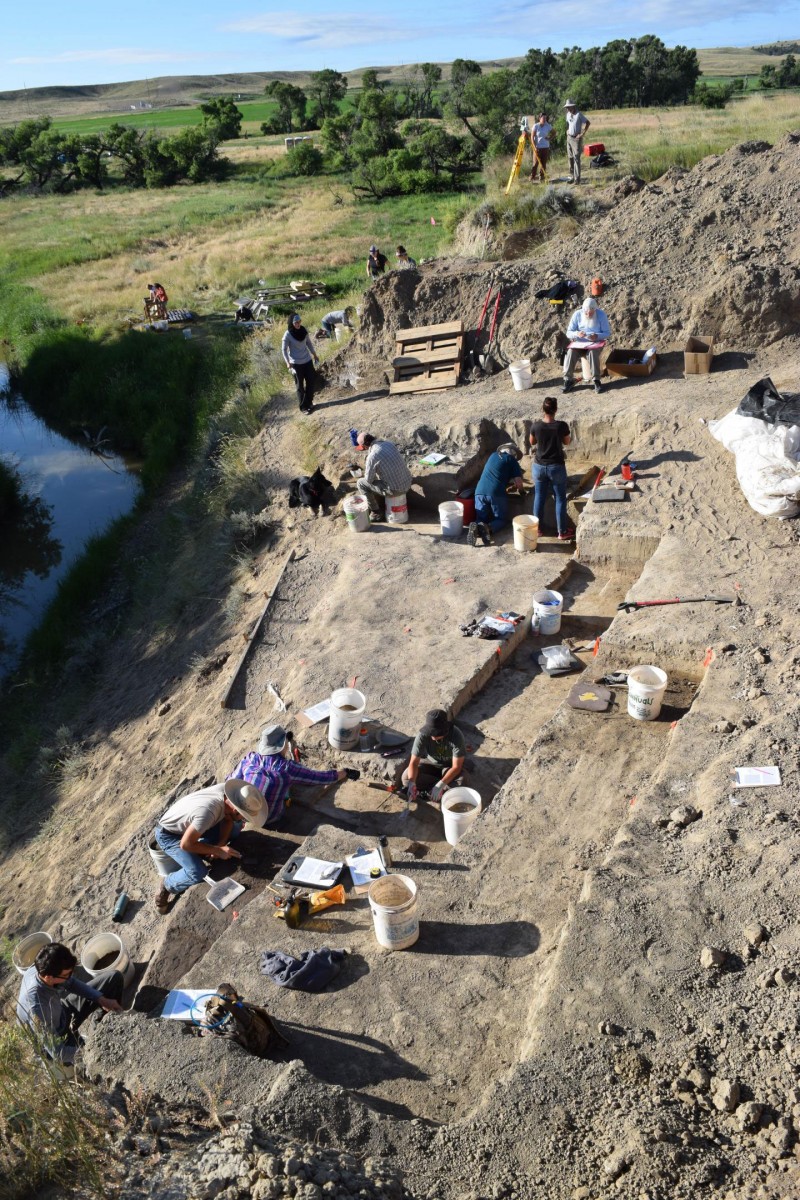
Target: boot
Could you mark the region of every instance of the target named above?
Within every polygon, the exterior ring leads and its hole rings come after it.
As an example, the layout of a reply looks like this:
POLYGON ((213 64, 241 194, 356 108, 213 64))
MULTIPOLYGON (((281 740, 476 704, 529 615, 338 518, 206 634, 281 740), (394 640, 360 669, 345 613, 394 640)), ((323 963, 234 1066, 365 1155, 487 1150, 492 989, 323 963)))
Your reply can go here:
POLYGON ((162 885, 155 899, 155 906, 160 915, 166 915, 169 911, 171 893, 162 885))

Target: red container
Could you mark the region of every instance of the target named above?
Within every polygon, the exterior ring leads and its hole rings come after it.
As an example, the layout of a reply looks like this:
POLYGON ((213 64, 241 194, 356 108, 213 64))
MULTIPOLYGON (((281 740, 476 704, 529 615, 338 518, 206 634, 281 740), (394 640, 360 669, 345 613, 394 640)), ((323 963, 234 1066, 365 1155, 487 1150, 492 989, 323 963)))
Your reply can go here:
POLYGON ((475 520, 475 507, 474 496, 466 497, 458 493, 456 500, 463 505, 464 513, 463 520, 465 526, 475 520))
POLYGON ((603 143, 590 143, 584 147, 584 155, 592 157, 605 151, 605 147, 603 143))

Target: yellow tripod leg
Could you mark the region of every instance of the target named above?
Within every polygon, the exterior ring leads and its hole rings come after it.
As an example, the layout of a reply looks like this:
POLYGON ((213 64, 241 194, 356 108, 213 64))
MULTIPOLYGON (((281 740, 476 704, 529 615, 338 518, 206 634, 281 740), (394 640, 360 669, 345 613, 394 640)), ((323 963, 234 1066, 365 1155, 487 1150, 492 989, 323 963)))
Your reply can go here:
POLYGON ((507 185, 505 189, 505 194, 508 195, 512 186, 514 179, 518 176, 524 154, 525 146, 529 136, 524 132, 519 139, 517 148, 507 185))

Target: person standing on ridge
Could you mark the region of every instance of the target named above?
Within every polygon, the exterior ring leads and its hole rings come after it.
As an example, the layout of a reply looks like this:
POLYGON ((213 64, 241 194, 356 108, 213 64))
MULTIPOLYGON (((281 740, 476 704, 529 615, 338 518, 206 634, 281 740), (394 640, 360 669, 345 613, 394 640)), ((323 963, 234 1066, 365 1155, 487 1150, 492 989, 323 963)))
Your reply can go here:
POLYGON ((549 122, 548 113, 541 112, 531 132, 532 144, 535 150, 533 168, 529 179, 533 182, 537 182, 540 174, 542 182, 546 182, 546 168, 550 154, 550 136, 553 127, 549 122))
POLYGON ((584 114, 578 110, 573 101, 567 100, 564 105, 566 115, 567 133, 567 154, 570 173, 570 183, 579 184, 581 180, 581 165, 583 153, 583 139, 591 124, 584 114))

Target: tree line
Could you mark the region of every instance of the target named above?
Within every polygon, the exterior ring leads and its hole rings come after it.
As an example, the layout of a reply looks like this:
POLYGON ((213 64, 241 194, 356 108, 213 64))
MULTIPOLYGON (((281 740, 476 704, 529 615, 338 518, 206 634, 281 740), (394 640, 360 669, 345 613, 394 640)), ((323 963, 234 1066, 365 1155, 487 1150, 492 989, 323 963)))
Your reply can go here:
POLYGON ((766 64, 762 66, 759 77, 759 86, 763 89, 774 89, 794 87, 800 87, 800 64, 793 53, 787 53, 781 64, 777 66, 766 64))
MULTIPOLYGON (((601 47, 529 50, 517 67, 485 72, 476 60, 455 59, 447 84, 437 63, 416 64, 400 86, 388 86, 373 68, 362 73, 360 90, 348 93, 348 78, 333 68, 311 73, 307 90, 276 79, 265 88, 277 111, 260 127, 266 135, 321 129, 321 148, 303 142, 287 155, 287 169, 298 174, 314 174, 325 166, 349 173, 356 194, 371 197, 455 189, 490 156, 511 151, 517 139, 519 115, 550 111, 557 135, 563 137, 562 104, 567 95, 583 109, 704 103, 696 51, 682 46, 669 50, 659 38, 650 34, 636 39, 616 39, 601 47)), ((239 136, 243 116, 231 97, 220 97, 201 106, 202 124, 170 137, 114 124, 104 134, 67 134, 56 131, 47 117, 0 131, 0 165, 8 171, 0 186, 5 193, 17 187, 63 191, 82 186, 105 187, 113 174, 129 187, 154 187, 224 178, 227 164, 217 150, 221 141, 239 136)))

